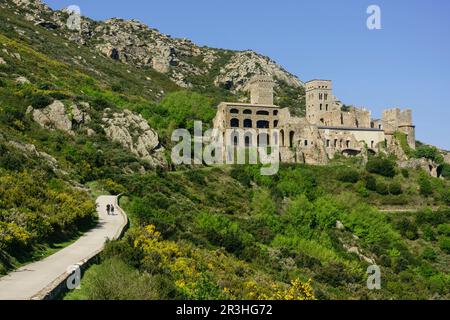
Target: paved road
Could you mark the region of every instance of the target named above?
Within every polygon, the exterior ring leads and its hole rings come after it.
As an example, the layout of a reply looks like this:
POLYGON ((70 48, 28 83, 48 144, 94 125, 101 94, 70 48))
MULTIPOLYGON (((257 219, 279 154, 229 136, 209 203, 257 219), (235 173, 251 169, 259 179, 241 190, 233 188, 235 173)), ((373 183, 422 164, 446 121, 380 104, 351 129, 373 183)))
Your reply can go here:
POLYGON ((5 276, 0 279, 0 300, 27 300, 35 298, 41 294, 67 273, 67 268, 95 255, 102 250, 106 239, 117 239, 126 224, 126 216, 117 206, 117 196, 102 196, 97 199, 97 209, 99 217, 99 222, 97 226, 86 233, 78 240, 71 245, 40 261, 26 265, 5 276), (106 212, 106 205, 109 203, 115 204, 115 216, 108 216, 106 212))

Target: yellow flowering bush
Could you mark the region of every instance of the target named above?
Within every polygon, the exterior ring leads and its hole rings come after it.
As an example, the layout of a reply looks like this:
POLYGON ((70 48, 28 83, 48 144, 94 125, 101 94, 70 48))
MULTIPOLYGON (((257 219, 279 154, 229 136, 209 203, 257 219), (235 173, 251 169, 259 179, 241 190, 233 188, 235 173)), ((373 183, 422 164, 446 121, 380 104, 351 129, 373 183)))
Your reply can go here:
POLYGON ((270 276, 253 270, 252 266, 233 257, 220 250, 209 250, 196 247, 192 244, 185 242, 178 242, 163 240, 160 233, 153 224, 141 229, 134 241, 134 247, 141 249, 144 253, 143 263, 147 271, 168 273, 173 276, 175 285, 182 295, 188 299, 249 299, 272 300, 309 300, 314 299, 314 295, 311 281, 304 283, 295 278, 289 285, 272 281, 270 276))

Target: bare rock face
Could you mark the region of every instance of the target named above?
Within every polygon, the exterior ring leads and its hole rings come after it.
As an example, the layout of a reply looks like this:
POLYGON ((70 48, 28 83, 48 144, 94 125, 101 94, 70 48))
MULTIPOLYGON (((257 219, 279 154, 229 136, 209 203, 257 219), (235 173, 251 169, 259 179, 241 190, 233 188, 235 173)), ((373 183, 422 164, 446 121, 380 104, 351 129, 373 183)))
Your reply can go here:
POLYGON ((6 62, 1 56, 0 58, 0 65, 5 65, 6 63, 6 62))
POLYGON ((89 109, 89 104, 81 102, 80 107, 74 104, 69 108, 66 109, 65 105, 59 100, 55 100, 52 104, 42 109, 34 109, 30 106, 27 111, 27 113, 31 114, 34 121, 44 128, 51 130, 60 130, 72 135, 74 134, 73 129, 77 126, 83 125, 91 121, 89 114, 81 109, 80 108, 82 105, 84 109, 89 109))
POLYGON ((104 124, 104 129, 108 138, 120 144, 126 149, 130 151, 141 159, 148 162, 154 166, 161 166, 166 165, 162 155, 163 148, 160 147, 157 133, 149 126, 147 121, 142 116, 135 114, 128 110, 118 113, 109 114, 110 110, 106 109, 102 120, 104 124))
POLYGON ((433 177, 437 177, 438 175, 438 165, 431 160, 425 159, 426 158, 421 158, 419 159, 412 159, 401 161, 401 160, 397 162, 399 168, 406 168, 415 169, 419 168, 423 170, 433 177))
POLYGON ((304 84, 297 78, 283 69, 283 68, 270 59, 260 55, 252 51, 245 51, 243 52, 237 52, 230 60, 220 71, 219 75, 215 78, 215 85, 224 85, 233 89, 234 90, 244 90, 250 79, 249 75, 262 74, 268 74, 273 76, 277 79, 285 82, 290 86, 299 88, 304 84))
POLYGON ((66 112, 65 106, 61 101, 55 100, 52 104, 43 109, 33 109, 31 106, 28 110, 32 115, 34 121, 44 128, 48 129, 53 130, 57 129, 66 132, 70 132, 72 128, 72 124, 66 112))
POLYGON ((446 153, 444 156, 444 162, 448 164, 450 164, 450 153, 446 153))
POLYGON ((15 79, 16 83, 22 85, 26 84, 30 84, 30 81, 26 78, 22 76, 20 76, 15 79))
POLYGON ((392 137, 387 136, 387 149, 386 151, 390 154, 394 155, 401 161, 407 161, 408 157, 405 153, 403 149, 399 140, 393 137, 392 137))

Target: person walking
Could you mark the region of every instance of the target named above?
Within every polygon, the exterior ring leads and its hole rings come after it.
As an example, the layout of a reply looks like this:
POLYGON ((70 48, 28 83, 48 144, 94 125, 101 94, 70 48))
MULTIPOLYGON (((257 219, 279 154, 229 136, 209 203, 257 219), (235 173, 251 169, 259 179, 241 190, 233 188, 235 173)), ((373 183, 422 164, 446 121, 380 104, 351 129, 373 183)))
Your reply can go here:
POLYGON ((115 209, 113 204, 111 204, 110 208, 111 212, 111 215, 114 215, 114 211, 115 209))
POLYGON ((110 212, 111 208, 110 204, 107 204, 106 209, 108 215, 110 215, 110 212))

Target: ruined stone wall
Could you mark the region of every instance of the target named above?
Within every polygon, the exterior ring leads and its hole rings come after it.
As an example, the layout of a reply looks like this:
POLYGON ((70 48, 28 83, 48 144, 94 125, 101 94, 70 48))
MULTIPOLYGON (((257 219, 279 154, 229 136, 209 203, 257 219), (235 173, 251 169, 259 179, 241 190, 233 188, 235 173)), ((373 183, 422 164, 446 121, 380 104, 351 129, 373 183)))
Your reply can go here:
POLYGON ((401 110, 398 108, 393 109, 384 110, 382 116, 382 125, 383 129, 387 135, 391 135, 398 131, 406 134, 408 144, 411 148, 415 149, 416 140, 415 137, 415 128, 413 124, 412 117, 412 111, 409 109, 401 110))
POLYGON ((371 115, 369 111, 365 109, 353 108, 349 111, 345 112, 337 110, 326 112, 320 115, 319 120, 317 124, 321 126, 328 126, 337 127, 339 126, 353 128, 371 128, 371 115))

